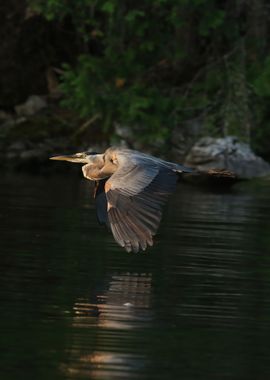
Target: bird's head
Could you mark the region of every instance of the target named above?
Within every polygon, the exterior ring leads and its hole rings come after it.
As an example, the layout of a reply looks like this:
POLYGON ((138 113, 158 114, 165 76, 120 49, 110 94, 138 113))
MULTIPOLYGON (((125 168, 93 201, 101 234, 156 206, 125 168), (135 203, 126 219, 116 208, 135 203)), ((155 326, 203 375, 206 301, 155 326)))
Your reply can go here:
POLYGON ((85 164, 94 164, 98 161, 99 161, 102 155, 94 152, 79 152, 81 153, 77 153, 68 155, 61 155, 50 157, 51 160, 67 161, 69 162, 85 164))

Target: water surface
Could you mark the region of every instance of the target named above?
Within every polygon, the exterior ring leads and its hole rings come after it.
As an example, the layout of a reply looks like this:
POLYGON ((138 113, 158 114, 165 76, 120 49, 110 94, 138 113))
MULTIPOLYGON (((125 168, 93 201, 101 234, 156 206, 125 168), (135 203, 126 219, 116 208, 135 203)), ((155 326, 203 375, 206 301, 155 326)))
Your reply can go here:
POLYGON ((0 349, 0 369, 1 379, 170 379, 223 379, 264 380, 270 377, 270 181, 237 185, 232 192, 218 193, 181 185, 170 200, 154 247, 145 253, 129 254, 116 245, 111 235, 97 224, 89 183, 74 175, 47 178, 25 176, 14 178, 5 177, 0 180, 0 231, 1 251, 0 274, 0 326, 1 330, 0 349))

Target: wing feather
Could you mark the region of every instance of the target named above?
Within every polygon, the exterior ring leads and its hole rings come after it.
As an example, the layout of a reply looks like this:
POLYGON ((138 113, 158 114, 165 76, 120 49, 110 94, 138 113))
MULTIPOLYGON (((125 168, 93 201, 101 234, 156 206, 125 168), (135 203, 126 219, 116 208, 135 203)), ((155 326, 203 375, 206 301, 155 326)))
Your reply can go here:
POLYGON ((153 236, 155 235, 161 219, 162 213, 162 208, 169 196, 175 189, 178 177, 174 169, 168 165, 169 163, 159 160, 156 162, 152 159, 147 159, 147 156, 141 158, 136 155, 128 158, 122 155, 118 156, 119 167, 106 183, 105 189, 108 205, 108 220, 113 234, 116 241, 128 251, 138 252, 140 249, 145 250, 147 246, 153 245, 153 236))

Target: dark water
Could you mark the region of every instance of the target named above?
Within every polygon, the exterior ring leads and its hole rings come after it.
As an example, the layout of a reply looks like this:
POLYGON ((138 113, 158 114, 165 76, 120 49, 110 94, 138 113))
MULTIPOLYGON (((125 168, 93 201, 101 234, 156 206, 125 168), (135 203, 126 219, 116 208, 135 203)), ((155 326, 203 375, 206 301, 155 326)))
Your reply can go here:
POLYGON ((128 254, 116 245, 110 235, 97 224, 88 184, 75 176, 55 178, 18 177, 14 179, 2 178, 0 182, 0 233, 1 251, 0 274, 0 379, 185 379, 255 379, 270 379, 270 182, 243 184, 229 194, 213 193, 181 185, 176 194, 171 198, 154 248, 142 254, 128 254))

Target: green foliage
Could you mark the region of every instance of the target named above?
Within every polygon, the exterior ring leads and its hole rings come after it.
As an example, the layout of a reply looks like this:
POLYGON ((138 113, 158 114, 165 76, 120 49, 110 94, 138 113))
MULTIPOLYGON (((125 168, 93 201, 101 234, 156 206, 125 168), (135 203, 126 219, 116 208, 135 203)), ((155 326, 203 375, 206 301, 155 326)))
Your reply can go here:
POLYGON ((155 134, 166 136, 166 127, 173 124, 173 116, 170 109, 177 109, 177 99, 165 94, 161 94, 159 87, 153 85, 148 87, 141 83, 136 83, 127 86, 125 77, 117 75, 117 68, 108 70, 102 59, 94 57, 85 56, 81 56, 77 68, 73 71, 70 66, 64 65, 65 69, 62 86, 64 93, 74 95, 65 99, 64 105, 74 108, 84 117, 92 116, 96 114, 101 115, 103 122, 103 129, 108 130, 116 122, 126 125, 140 127, 145 134, 140 137, 152 138, 155 134))
POLYGON ((65 2, 60 0, 38 0, 34 1, 30 1, 30 4, 33 9, 34 10, 39 13, 43 13, 48 20, 51 20, 58 16, 63 17, 67 14, 67 9, 65 5, 65 2))
POLYGON ((254 107, 254 116, 256 123, 257 127, 253 131, 253 138, 254 144, 256 149, 266 153, 270 158, 269 140, 270 142, 270 112, 269 108, 270 96, 270 57, 268 54, 263 62, 255 67, 252 72, 252 86, 254 93, 254 97, 256 101, 256 107, 254 107))
POLYGON ((261 97, 269 97, 270 95, 270 56, 267 56, 263 63, 262 67, 258 70, 258 75, 255 79, 253 83, 256 94, 261 97))
POLYGON ((251 124, 255 122, 259 125, 263 124, 266 117, 266 110, 260 105, 262 98, 270 98, 270 58, 266 57, 263 65, 258 65, 260 44, 253 41, 259 39, 258 28, 253 29, 253 25, 267 23, 267 13, 263 17, 256 9, 264 9, 264 0, 259 0, 261 8, 238 2, 221 2, 217 0, 157 0, 148 2, 143 0, 121 2, 114 0, 29 0, 31 7, 49 19, 59 23, 67 18, 71 21, 75 31, 75 38, 80 39, 82 48, 76 66, 63 64, 62 89, 65 95, 64 104, 74 109, 82 116, 91 118, 99 114, 98 122, 104 130, 113 130, 115 123, 142 130, 139 138, 151 139, 155 136, 167 137, 174 127, 192 118, 200 119, 205 130, 215 135, 235 134, 248 141, 251 135, 251 124), (258 104, 259 111, 253 111, 254 104, 258 104), (255 118, 251 118, 252 112, 256 114, 255 118))

